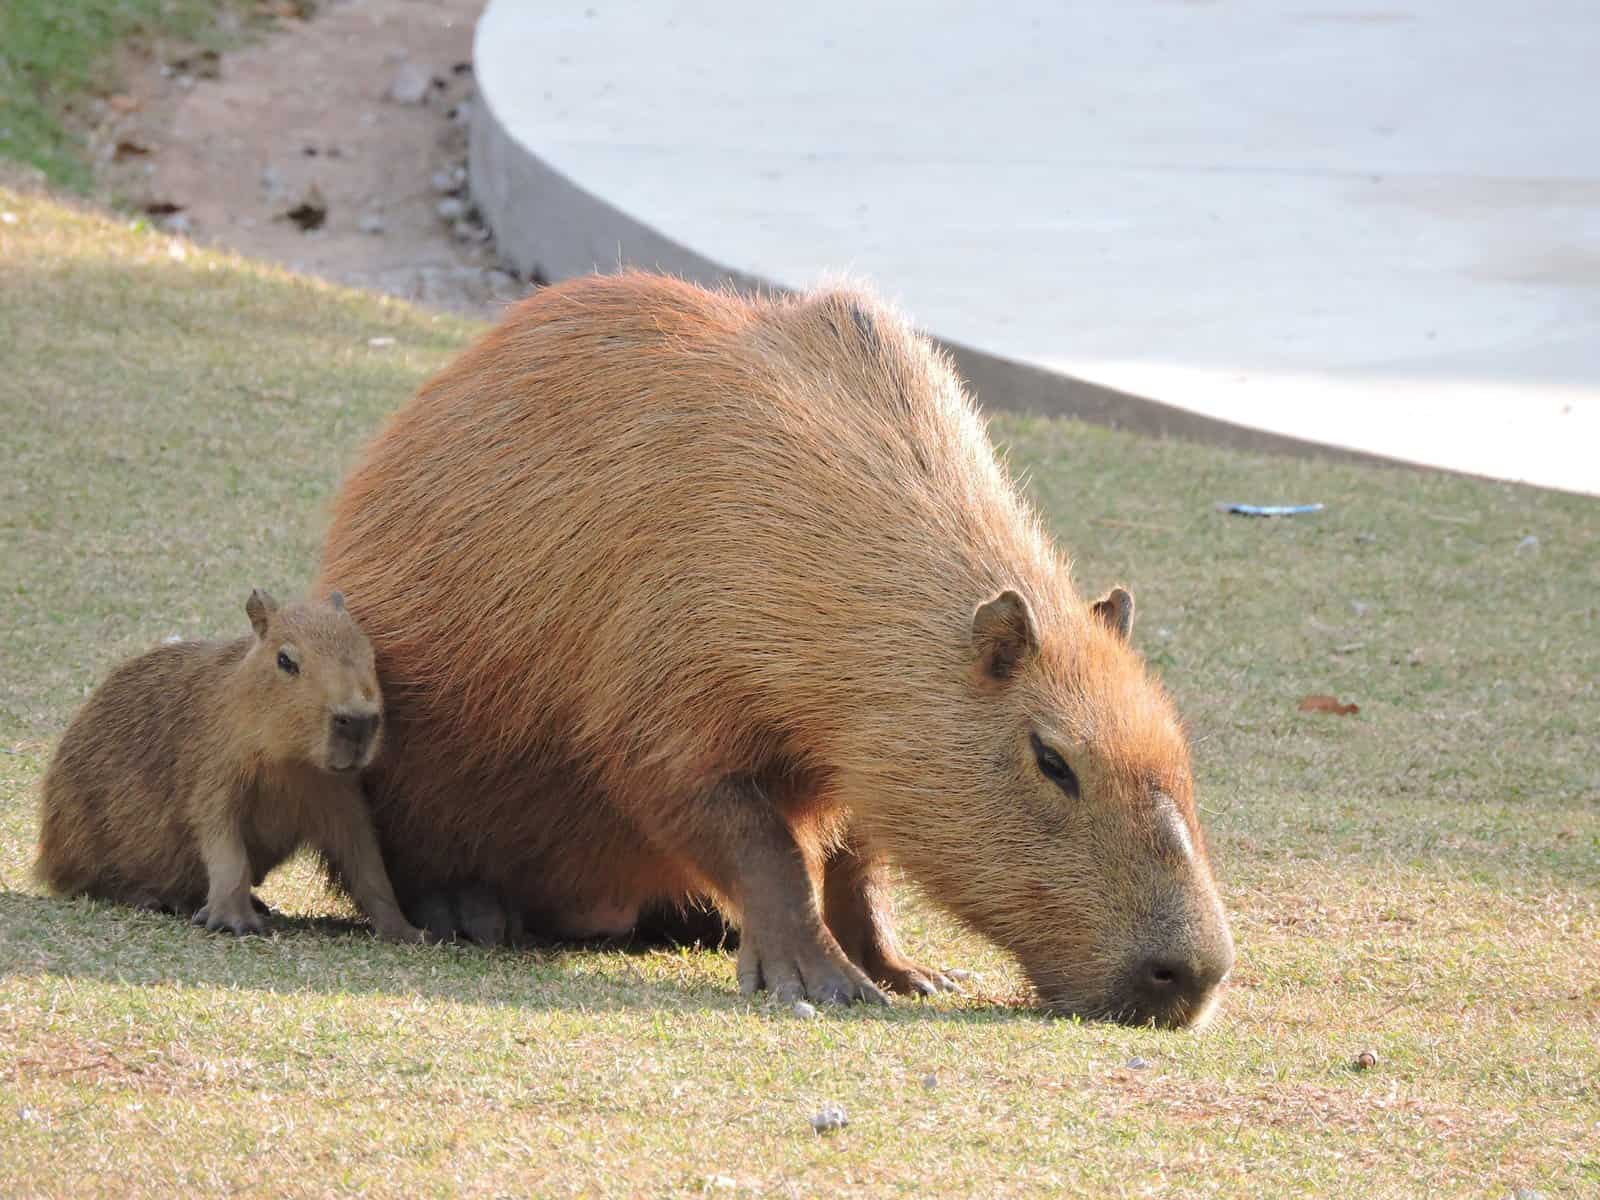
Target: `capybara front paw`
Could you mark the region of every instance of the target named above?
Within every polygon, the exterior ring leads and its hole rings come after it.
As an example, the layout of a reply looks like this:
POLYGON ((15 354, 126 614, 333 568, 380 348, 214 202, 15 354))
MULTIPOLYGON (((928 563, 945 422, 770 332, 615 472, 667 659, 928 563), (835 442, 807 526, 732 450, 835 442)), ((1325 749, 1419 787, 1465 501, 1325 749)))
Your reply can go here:
POLYGON ((784 1004, 803 999, 821 1003, 846 1004, 857 1002, 888 1004, 888 997, 862 972, 841 955, 830 954, 822 946, 800 953, 777 950, 764 951, 746 932, 741 943, 737 969, 741 993, 747 996, 764 989, 784 1004))
POLYGON ((878 982, 897 994, 906 995, 933 995, 947 992, 963 994, 965 990, 957 983, 936 969, 918 964, 906 959, 895 957, 882 960, 871 973, 878 982))
POLYGON ((193 916, 192 923, 212 932, 228 931, 237 936, 265 935, 267 928, 266 922, 257 912, 253 904, 247 901, 239 904, 208 904, 200 908, 193 916))

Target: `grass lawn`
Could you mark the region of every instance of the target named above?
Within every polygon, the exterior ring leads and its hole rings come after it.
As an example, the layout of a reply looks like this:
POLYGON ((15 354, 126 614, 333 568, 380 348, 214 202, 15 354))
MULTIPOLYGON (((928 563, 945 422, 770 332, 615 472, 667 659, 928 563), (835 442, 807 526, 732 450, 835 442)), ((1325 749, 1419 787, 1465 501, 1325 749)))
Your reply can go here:
POLYGON ((252 584, 291 594, 310 577, 328 498, 363 437, 474 332, 470 325, 184 246, 24 195, 0 197, 0 1195, 351 1194, 408 1195, 1132 1195, 1600 1195, 1600 507, 1595 501, 1436 475, 1268 458, 1142 439, 1064 422, 1000 417, 994 428, 1092 590, 1123 580, 1139 599, 1138 641, 1171 685, 1194 730, 1200 789, 1241 958, 1219 1019, 1204 1033, 1162 1033, 1052 1021, 1008 1003, 1020 979, 1003 957, 908 893, 909 941, 917 955, 981 972, 971 997, 801 1018, 736 998, 732 958, 716 953, 572 949, 528 953, 378 946, 299 862, 271 879, 264 894, 288 915, 273 938, 236 943, 154 916, 44 897, 29 878, 38 776, 71 711, 113 663, 169 634, 236 635, 252 584), (1322 516, 1269 523, 1217 514, 1223 500, 1326 502, 1322 516), (1298 713, 1297 700, 1318 691, 1360 704, 1354 717, 1298 713), (829 1100, 845 1107, 849 1128, 819 1138, 807 1119, 829 1100))

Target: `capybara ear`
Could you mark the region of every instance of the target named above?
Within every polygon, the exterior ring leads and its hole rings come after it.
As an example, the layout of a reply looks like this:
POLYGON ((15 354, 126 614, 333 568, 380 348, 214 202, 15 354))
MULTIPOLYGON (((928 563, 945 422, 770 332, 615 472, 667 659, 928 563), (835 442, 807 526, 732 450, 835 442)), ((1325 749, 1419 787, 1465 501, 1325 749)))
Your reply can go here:
POLYGON ((1119 586, 1111 589, 1106 596, 1094 602, 1092 609, 1095 616, 1124 641, 1129 640, 1134 614, 1134 602, 1130 592, 1119 586))
POLYGON ((337 611, 343 611, 345 608, 345 599, 342 592, 335 590, 330 593, 328 600, 331 607, 337 611))
POLYGON ((977 608, 972 627, 972 643, 977 656, 976 669, 980 680, 992 683, 1005 681, 1012 676, 1021 662, 1038 649, 1038 641, 1031 609, 1023 596, 1015 590, 1008 589, 977 608))
POLYGON ((245 608, 257 637, 265 638, 269 617, 277 611, 278 604, 270 594, 259 588, 253 590, 246 604, 245 608))

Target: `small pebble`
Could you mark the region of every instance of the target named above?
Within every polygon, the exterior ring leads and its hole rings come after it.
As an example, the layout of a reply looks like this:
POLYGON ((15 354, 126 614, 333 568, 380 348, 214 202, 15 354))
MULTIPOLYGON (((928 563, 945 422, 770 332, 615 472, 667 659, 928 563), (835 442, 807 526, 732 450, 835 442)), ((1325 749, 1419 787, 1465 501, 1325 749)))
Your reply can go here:
POLYGON ((379 214, 370 213, 361 215, 358 221, 358 227, 361 233, 373 235, 382 235, 385 230, 385 224, 383 219, 379 214))
POLYGON ((389 336, 377 336, 368 339, 368 346, 374 348, 384 348, 396 345, 396 338, 389 336))
POLYGON ((275 167, 270 165, 263 168, 260 175, 260 182, 263 189, 272 194, 276 194, 280 190, 281 184, 281 175, 275 167))
POLYGON ((710 1176, 707 1181, 709 1187, 718 1190, 734 1190, 737 1186, 737 1181, 732 1177, 721 1174, 710 1176))
POLYGON ((849 1121, 844 1109, 839 1104, 830 1102, 824 1105, 822 1109, 811 1117, 811 1124, 815 1132, 820 1135, 824 1133, 838 1130, 848 1125, 849 1121))
POLYGON ((454 192, 459 186, 452 172, 444 169, 433 173, 431 177, 431 186, 437 193, 446 194, 454 192))
POLYGON ((431 87, 431 77, 428 71, 409 62, 402 62, 397 69, 385 94, 391 102, 404 105, 414 105, 422 103, 426 98, 431 87))
POLYGON ((1413 649, 1407 656, 1407 665, 1414 667, 1418 667, 1424 664, 1424 657, 1420 649, 1413 649))
POLYGON ((1364 617, 1370 610, 1371 606, 1367 603, 1353 600, 1350 604, 1351 609, 1355 616, 1360 617, 1364 617))
POLYGON ((436 208, 439 217, 446 221, 455 221, 463 217, 466 211, 466 203, 458 197, 448 196, 439 201, 436 208))
POLYGON ((1371 1050, 1363 1050, 1354 1058, 1352 1066, 1359 1071, 1363 1071, 1373 1068, 1377 1063, 1377 1056, 1371 1050))
POLYGON ((1527 535, 1518 542, 1516 549, 1517 554, 1526 551, 1533 551, 1538 549, 1540 544, 1539 539, 1536 535, 1527 535))
POLYGON ((818 1015, 818 1011, 815 1006, 804 1000, 799 1000, 794 1003, 792 1011, 796 1017, 807 1020, 815 1019, 818 1015))
POLYGON ((191 234, 193 226, 192 220, 186 213, 180 212, 161 218, 158 223, 165 232, 181 236, 191 234))
POLYGON ((922 1082, 923 1089, 932 1090, 938 1087, 938 1077, 936 1072, 930 1072, 923 1077, 922 1082))
POLYGON ((1127 1061, 1127 1066, 1130 1070, 1141 1070, 1149 1068, 1150 1064, 1147 1060, 1140 1056, 1136 1056, 1127 1061))

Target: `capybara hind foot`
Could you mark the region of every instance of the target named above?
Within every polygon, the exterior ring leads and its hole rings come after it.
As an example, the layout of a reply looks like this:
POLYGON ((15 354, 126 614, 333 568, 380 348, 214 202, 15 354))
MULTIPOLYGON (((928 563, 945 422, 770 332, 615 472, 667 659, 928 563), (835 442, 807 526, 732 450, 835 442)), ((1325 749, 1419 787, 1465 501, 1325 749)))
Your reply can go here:
POLYGON ((486 947, 499 947, 507 942, 508 920, 506 908, 492 891, 480 885, 471 885, 458 892, 455 898, 455 911, 459 930, 474 943, 486 947))
POLYGON ((263 936, 267 933, 267 923, 256 910, 253 904, 247 900, 240 902, 220 901, 206 904, 196 911, 191 920, 193 924, 204 927, 211 932, 229 931, 238 936, 254 935, 263 936))
POLYGON ((430 892, 423 895, 413 906, 411 917, 425 932, 429 938, 437 942, 450 942, 455 940, 457 933, 454 914, 448 895, 442 892, 430 892))
POLYGON ((493 891, 481 885, 469 885, 454 892, 443 890, 426 893, 412 905, 410 915, 420 928, 415 939, 404 936, 391 937, 380 928, 379 933, 390 940, 421 940, 437 942, 449 942, 465 939, 481 946, 494 947, 521 940, 523 928, 519 915, 508 911, 493 891))

